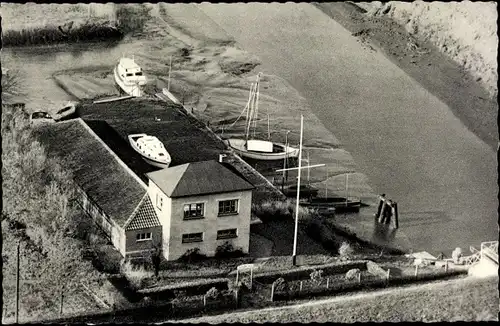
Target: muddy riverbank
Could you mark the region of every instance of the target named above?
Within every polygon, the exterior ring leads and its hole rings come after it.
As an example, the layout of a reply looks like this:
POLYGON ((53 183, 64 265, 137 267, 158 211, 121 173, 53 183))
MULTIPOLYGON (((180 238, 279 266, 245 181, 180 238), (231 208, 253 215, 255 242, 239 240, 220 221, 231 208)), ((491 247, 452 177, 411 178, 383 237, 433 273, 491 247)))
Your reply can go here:
MULTIPOLYGON (((393 63, 377 48, 361 42, 340 24, 314 6, 307 4, 248 4, 239 6, 200 4, 202 10, 236 39, 242 47, 252 53, 258 53, 263 63, 261 69, 280 76, 298 90, 322 124, 339 138, 357 162, 357 170, 369 176, 369 184, 379 193, 385 193, 397 202, 400 209, 400 234, 405 243, 415 250, 442 251, 449 253, 455 247, 467 248, 498 237, 497 224, 498 191, 495 154, 491 147, 464 125, 449 106, 426 89, 425 85, 393 63)), ((345 224, 357 226, 361 233, 373 232, 373 216, 361 214, 358 218, 345 220, 345 224)), ((421 70, 429 79, 440 78, 439 73, 450 79, 445 70, 421 70)), ((457 97, 468 89, 463 84, 449 85, 457 97)), ((467 99, 474 108, 481 105, 481 99, 467 99)), ((416 59, 415 71, 422 68, 416 59)), ((347 14, 344 18, 347 22, 351 18, 347 14)))

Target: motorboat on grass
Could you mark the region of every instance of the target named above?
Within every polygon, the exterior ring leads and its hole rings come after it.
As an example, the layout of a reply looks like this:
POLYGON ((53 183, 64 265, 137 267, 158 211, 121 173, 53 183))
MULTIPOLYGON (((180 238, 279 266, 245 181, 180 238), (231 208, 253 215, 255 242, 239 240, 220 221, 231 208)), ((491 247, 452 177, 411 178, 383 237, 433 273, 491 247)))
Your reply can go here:
POLYGON ((148 163, 154 166, 161 168, 167 168, 171 162, 171 158, 170 155, 165 148, 163 144, 157 137, 144 134, 133 134, 128 136, 129 142, 134 150, 141 155, 142 158, 148 163))
POLYGON ((130 58, 122 57, 114 69, 114 77, 115 81, 121 92, 123 92, 131 96, 140 97, 144 95, 144 87, 147 83, 146 77, 143 73, 142 68, 135 62, 134 58, 130 58))

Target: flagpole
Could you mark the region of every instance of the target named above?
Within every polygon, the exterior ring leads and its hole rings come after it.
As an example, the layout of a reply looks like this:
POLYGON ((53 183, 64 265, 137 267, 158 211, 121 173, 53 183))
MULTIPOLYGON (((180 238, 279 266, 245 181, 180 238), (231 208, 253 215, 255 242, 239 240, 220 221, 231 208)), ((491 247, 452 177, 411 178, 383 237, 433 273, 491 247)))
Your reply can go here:
POLYGON ((303 115, 301 115, 301 126, 300 135, 299 158, 298 181, 297 187, 297 191, 295 217, 295 221, 294 242, 293 247, 292 262, 294 266, 296 265, 297 245, 298 228, 299 206, 300 187, 301 171, 302 152, 303 130, 303 115))

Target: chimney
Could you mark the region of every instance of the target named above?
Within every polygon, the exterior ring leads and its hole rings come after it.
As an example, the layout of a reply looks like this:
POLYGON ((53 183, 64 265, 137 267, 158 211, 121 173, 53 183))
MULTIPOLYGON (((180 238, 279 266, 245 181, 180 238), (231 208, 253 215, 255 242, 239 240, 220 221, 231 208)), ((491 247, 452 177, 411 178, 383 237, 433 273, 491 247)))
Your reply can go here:
POLYGON ((224 162, 224 158, 227 157, 227 154, 219 154, 219 163, 223 163, 224 162))

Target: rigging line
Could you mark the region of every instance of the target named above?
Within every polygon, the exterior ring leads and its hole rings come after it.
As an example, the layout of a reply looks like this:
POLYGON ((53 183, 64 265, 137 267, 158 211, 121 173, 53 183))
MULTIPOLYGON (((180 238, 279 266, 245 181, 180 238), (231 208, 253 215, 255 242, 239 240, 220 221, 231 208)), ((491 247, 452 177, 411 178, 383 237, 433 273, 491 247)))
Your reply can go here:
POLYGON ((248 135, 249 137, 251 125, 254 113, 253 106, 253 102, 255 91, 255 86, 256 86, 253 82, 252 85, 252 90, 250 95, 249 110, 247 117, 248 117, 248 120, 246 128, 246 140, 248 140, 248 135))
MULTIPOLYGON (((237 118, 228 128, 228 129, 233 127, 236 123, 241 117, 245 111, 249 108, 249 102, 250 104, 252 90, 253 84, 250 87, 250 93, 249 98, 246 105, 237 118)), ((246 120, 248 120, 248 112, 247 110, 246 120)))

